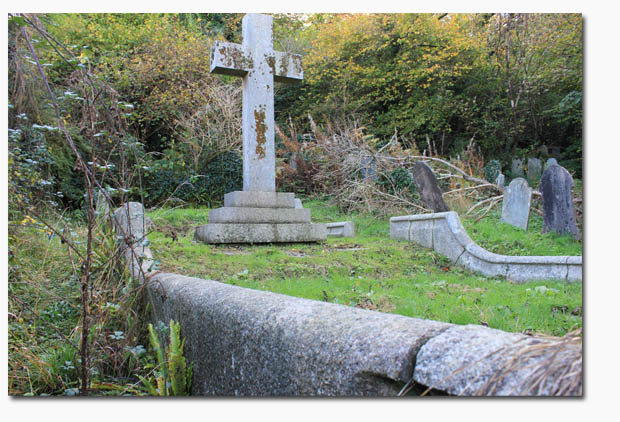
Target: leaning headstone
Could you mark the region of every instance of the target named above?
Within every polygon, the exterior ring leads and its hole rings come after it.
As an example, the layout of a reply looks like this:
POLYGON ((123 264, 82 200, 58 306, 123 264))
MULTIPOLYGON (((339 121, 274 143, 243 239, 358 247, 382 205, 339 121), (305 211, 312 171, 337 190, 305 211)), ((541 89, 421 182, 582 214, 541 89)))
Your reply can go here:
POLYGON ((242 116, 243 138, 243 191, 228 192, 224 197, 224 207, 209 211, 209 224, 196 227, 194 233, 195 239, 208 243, 260 243, 283 242, 312 242, 325 240, 327 236, 326 224, 311 224, 310 210, 296 207, 294 193, 275 192, 274 91, 274 82, 297 82, 303 79, 302 56, 273 50, 273 17, 261 14, 246 14, 242 21, 242 44, 218 41, 212 46, 210 60, 212 73, 243 77, 243 103, 242 116))
POLYGON ((559 234, 569 234, 575 238, 579 238, 579 232, 576 223, 575 213, 572 200, 571 190, 573 186, 573 180, 569 172, 564 168, 558 165, 552 165, 543 172, 540 185, 540 190, 542 195, 543 211, 543 234, 552 231, 559 234))
POLYGON ((413 168, 413 172, 414 180, 424 204, 434 212, 445 212, 449 210, 444 201, 435 176, 431 168, 426 163, 419 161, 414 163, 413 168))
POLYGON ((556 159, 554 158, 549 158, 546 162, 545 166, 545 170, 551 166, 552 165, 559 165, 556 159))
POLYGON ((502 206, 502 213, 501 220, 516 227, 517 227, 527 230, 529 214, 531 204, 532 188, 529 187, 527 181, 522 178, 515 178, 505 190, 502 206))
POLYGON ((523 168, 523 160, 521 159, 514 159, 512 160, 511 169, 511 174, 512 178, 525 177, 524 171, 523 168))
POLYGON ((542 173, 542 163, 540 159, 536 158, 528 158, 527 165, 527 177, 528 181, 531 186, 536 186, 540 180, 542 173))

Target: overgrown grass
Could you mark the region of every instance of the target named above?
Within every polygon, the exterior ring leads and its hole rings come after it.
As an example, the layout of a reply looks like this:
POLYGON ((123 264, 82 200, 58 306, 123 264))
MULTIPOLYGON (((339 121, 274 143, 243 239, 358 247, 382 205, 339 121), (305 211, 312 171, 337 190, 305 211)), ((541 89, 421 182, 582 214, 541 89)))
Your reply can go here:
MULTIPOLYGON (((155 231, 149 236, 154 256, 161 261, 161 270, 210 279, 250 288, 363 308, 461 324, 481 324, 508 331, 561 335, 581 326, 582 284, 545 281, 516 284, 504 279, 483 277, 451 264, 449 260, 432 251, 407 242, 389 239, 389 219, 379 219, 371 214, 341 215, 336 208, 317 200, 304 202, 304 206, 312 209, 313 222, 353 220, 356 226, 356 238, 330 238, 323 244, 207 245, 193 241, 193 226, 208 223, 208 209, 157 210, 149 214, 155 225, 155 231)), ((544 254, 567 255, 580 253, 581 242, 536 233, 536 221, 527 232, 509 228, 492 216, 477 223, 462 219, 474 240, 484 247, 497 253, 512 254, 544 254)))
MULTIPOLYGON (((36 225, 11 224, 9 233, 8 332, 8 378, 10 395, 76 395, 80 386, 80 356, 78 352, 81 332, 80 283, 74 273, 66 245, 56 236, 36 225)), ((88 365, 91 378, 90 393, 96 395, 143 395, 147 393, 139 386, 138 375, 148 375, 148 367, 153 358, 139 342, 145 343, 140 333, 143 314, 138 314, 136 303, 139 299, 139 289, 130 282, 128 275, 114 267, 115 240, 111 233, 98 233, 93 249, 93 279, 89 309, 91 325, 89 340, 92 345, 88 365)), ((76 224, 65 233, 68 238, 83 246, 86 229, 82 224, 76 224)))

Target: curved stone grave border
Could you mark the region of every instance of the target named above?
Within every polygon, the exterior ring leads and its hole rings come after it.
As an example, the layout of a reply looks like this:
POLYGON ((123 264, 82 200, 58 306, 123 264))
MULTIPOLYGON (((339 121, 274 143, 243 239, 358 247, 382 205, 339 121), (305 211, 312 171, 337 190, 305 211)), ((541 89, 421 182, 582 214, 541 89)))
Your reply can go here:
POLYGON ((533 280, 551 279, 571 282, 582 280, 582 256, 511 256, 495 254, 484 249, 475 243, 467 234, 461 223, 457 212, 446 212, 393 217, 390 220, 390 237, 396 239, 404 239, 434 250, 447 257, 456 264, 491 277, 503 276, 511 280, 521 282, 533 280))
POLYGON ((418 384, 420 388, 433 387, 436 391, 457 395, 525 396, 530 395, 582 395, 581 373, 569 389, 559 389, 565 365, 581 362, 582 347, 580 342, 568 342, 507 332, 476 325, 460 326, 448 323, 408 317, 244 288, 219 282, 152 270, 153 259, 146 236, 144 211, 140 203, 130 203, 115 212, 117 236, 124 246, 126 258, 133 276, 145 282, 154 320, 166 323, 173 319, 181 325, 185 356, 193 366, 191 395, 242 396, 396 396, 405 386, 418 384), (536 355, 527 355, 522 352, 535 346, 536 355), (551 375, 541 379, 540 370, 551 370, 551 375))

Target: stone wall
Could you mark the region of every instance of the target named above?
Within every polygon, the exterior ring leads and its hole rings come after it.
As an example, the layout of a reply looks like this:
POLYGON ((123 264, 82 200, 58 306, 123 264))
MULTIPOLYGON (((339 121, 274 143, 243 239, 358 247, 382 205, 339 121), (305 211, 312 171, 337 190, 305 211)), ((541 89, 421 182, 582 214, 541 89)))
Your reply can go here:
POLYGON ((492 253, 480 247, 469 237, 464 229, 456 212, 437 213, 392 217, 390 221, 390 238, 407 240, 434 250, 447 257, 456 264, 491 277, 503 276, 511 280, 521 282, 542 279, 552 279, 572 282, 582 280, 582 256, 509 256, 492 253))

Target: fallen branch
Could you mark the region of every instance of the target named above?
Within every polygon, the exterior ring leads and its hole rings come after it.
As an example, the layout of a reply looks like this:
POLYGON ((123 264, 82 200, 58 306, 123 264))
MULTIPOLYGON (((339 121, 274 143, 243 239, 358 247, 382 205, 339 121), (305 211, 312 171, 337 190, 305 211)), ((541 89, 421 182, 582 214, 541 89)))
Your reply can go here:
POLYGON ((476 223, 479 221, 488 214, 489 211, 499 202, 501 198, 500 199, 496 199, 496 200, 491 202, 491 203, 486 209, 480 216, 476 218, 474 222, 476 223))
POLYGON ((501 199, 505 196, 504 195, 500 195, 498 196, 492 197, 478 202, 471 207, 465 214, 465 215, 469 215, 472 211, 481 205, 482 205, 489 202, 501 199))
POLYGON ((496 185, 490 183, 486 183, 486 184, 479 185, 462 188, 453 190, 443 193, 444 196, 450 194, 464 191, 486 187, 495 187, 496 185))

